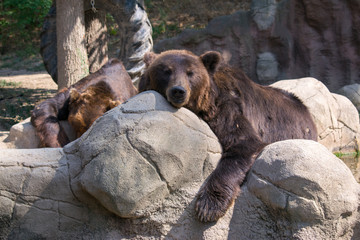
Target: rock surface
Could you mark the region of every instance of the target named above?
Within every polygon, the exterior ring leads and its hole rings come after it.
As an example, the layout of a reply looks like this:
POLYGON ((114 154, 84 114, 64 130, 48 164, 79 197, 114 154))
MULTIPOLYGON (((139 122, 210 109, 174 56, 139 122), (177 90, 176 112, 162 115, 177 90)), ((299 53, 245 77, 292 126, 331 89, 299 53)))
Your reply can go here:
POLYGON ((242 187, 242 192, 231 209, 218 222, 205 224, 197 221, 194 214, 194 198, 206 176, 214 167, 219 156, 219 147, 208 127, 193 114, 185 109, 175 110, 161 96, 154 92, 147 92, 130 99, 127 103, 112 110, 99 119, 81 138, 61 149, 3 149, 0 158, 0 239, 149 239, 348 239, 360 237, 355 230, 360 226, 358 220, 359 187, 349 169, 323 146, 316 142, 304 140, 290 140, 269 145, 256 160, 247 181, 242 187), (151 138, 138 132, 142 130, 157 137, 151 138), (177 147, 172 148, 165 140, 170 138, 177 147), (177 134, 171 131, 185 131, 177 134), (120 218, 119 215, 132 218, 120 218))
MULTIPOLYGON (((38 136, 36 134, 36 130, 32 125, 29 117, 23 121, 17 124, 13 125, 10 129, 9 133, 4 133, 4 135, 8 135, 3 139, 1 139, 3 144, 0 145, 0 149, 3 148, 8 148, 27 149, 38 148, 40 143, 38 136)), ((71 142, 76 139, 75 131, 72 128, 68 121, 60 121, 60 124, 64 130, 68 137, 71 142)))
POLYGON ((275 143, 266 148, 256 160, 248 177, 248 181, 247 186, 250 192, 261 200, 277 218, 277 222, 283 224, 282 221, 287 220, 287 224, 281 226, 284 228, 288 227, 294 234, 294 236, 301 236, 310 239, 336 239, 340 237, 342 233, 329 231, 334 221, 340 226, 350 229, 349 220, 355 221, 358 204, 359 185, 354 178, 350 176, 351 172, 345 164, 320 144, 305 140, 289 140, 275 143))
POLYGON ((286 80, 279 81, 271 85, 271 86, 283 89, 293 93, 300 98, 309 109, 317 127, 318 133, 318 141, 325 146, 332 152, 340 151, 343 152, 355 151, 359 149, 359 145, 358 141, 360 137, 359 133, 360 129, 359 116, 358 112, 354 105, 346 97, 330 92, 323 83, 313 78, 304 78, 300 79, 286 80))
POLYGON ((0 149, 15 148, 14 143, 13 141, 8 141, 8 137, 10 133, 9 131, 0 131, 0 149))
POLYGON ((269 78, 260 71, 259 67, 272 69, 271 74, 272 82, 282 79, 300 78, 309 76, 319 79, 332 91, 336 91, 343 86, 359 82, 360 68, 360 39, 359 35, 360 21, 358 14, 360 10, 360 2, 352 0, 334 0, 325 2, 321 0, 285 0, 281 1, 271 0, 253 0, 249 11, 240 11, 228 16, 224 16, 213 19, 204 30, 186 30, 176 37, 161 41, 154 45, 154 52, 160 52, 171 49, 186 49, 198 54, 211 50, 218 50, 231 65, 244 69, 250 78, 261 83, 268 84, 269 78), (273 55, 276 61, 268 61, 269 66, 264 65, 261 55, 266 53, 273 55), (276 72, 274 65, 279 64, 276 72))
POLYGON ((346 97, 354 104, 358 111, 360 111, 360 84, 350 84, 352 85, 347 85, 341 88, 338 92, 340 94, 346 97))
POLYGON ((12 126, 8 137, 5 141, 8 142, 12 142, 14 147, 23 149, 38 148, 40 143, 40 141, 36 134, 35 128, 31 125, 30 118, 28 118, 20 123, 19 123, 12 126))
MULTIPOLYGON (((132 101, 125 103, 119 108, 108 112, 96 122, 94 126, 78 141, 65 147, 64 151, 70 155, 71 180, 73 188, 81 188, 101 202, 104 207, 121 217, 142 217, 146 209, 155 202, 164 199, 170 192, 175 190, 189 182, 202 182, 216 165, 221 156, 221 147, 216 137, 209 127, 195 115, 185 108, 175 109, 162 97, 157 93, 152 91, 145 94, 139 94, 132 101)), ((79 200, 83 197, 79 195, 79 200)))

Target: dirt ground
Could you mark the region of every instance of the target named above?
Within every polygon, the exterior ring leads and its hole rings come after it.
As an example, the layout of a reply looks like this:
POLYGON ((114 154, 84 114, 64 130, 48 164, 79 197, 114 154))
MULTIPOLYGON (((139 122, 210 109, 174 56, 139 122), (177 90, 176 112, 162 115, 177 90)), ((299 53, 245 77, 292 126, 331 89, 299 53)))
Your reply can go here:
POLYGON ((0 87, 0 131, 8 131, 12 125, 30 116, 30 112, 34 105, 39 102, 54 95, 57 90, 57 86, 50 76, 47 72, 31 72, 23 70, 0 69, 0 83, 3 83, 0 87), (14 118, 14 112, 19 113, 14 118))
POLYGON ((32 72, 24 70, 1 69, 0 72, 0 80, 5 80, 10 82, 19 83, 21 84, 20 87, 31 89, 42 89, 57 90, 57 84, 52 80, 50 75, 45 71, 37 72, 32 72))

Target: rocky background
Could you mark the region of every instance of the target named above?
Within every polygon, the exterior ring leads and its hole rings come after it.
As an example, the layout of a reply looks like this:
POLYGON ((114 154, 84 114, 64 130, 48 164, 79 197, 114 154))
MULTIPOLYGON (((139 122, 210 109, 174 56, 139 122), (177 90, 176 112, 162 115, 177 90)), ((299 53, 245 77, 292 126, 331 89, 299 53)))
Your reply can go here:
POLYGON ((250 11, 240 11, 228 16, 219 17, 212 20, 205 29, 197 30, 185 30, 178 36, 158 42, 153 48, 157 52, 175 48, 187 49, 199 54, 209 50, 217 50, 221 52, 224 58, 232 65, 243 69, 253 80, 263 84, 269 84, 282 79, 289 79, 305 77, 314 77, 322 82, 333 92, 338 91, 342 86, 352 84, 360 81, 360 25, 360 2, 355 0, 337 0, 331 1, 315 0, 285 0, 281 1, 269 0, 258 0, 252 1, 250 11))

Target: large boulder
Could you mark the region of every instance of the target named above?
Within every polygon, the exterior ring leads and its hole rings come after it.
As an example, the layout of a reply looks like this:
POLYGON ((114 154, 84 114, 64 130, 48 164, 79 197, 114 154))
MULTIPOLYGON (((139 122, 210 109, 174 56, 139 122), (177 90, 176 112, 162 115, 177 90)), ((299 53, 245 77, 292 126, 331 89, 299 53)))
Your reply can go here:
MULTIPOLYGON (((202 182, 214 168, 221 155, 221 147, 216 137, 207 124, 185 108, 175 109, 162 97, 157 93, 152 91, 145 94, 139 94, 136 98, 105 114, 96 123, 80 140, 68 145, 64 149, 71 159, 70 166, 71 172, 71 182, 74 189, 83 189, 101 203, 105 208, 121 217, 138 217, 143 215, 148 207, 155 202, 164 199, 169 193, 190 182, 202 182)), ((87 196, 78 195, 79 199, 86 201, 87 196)))
POLYGON ((2 149, 0 157, 0 239, 56 239, 64 224, 73 225, 83 218, 81 214, 77 215, 82 207, 81 203, 77 201, 70 189, 67 163, 63 155, 62 149, 57 148, 47 149, 2 149))
POLYGON ((357 110, 350 100, 343 96, 330 92, 323 83, 313 78, 300 78, 302 79, 285 80, 279 81, 271 85, 271 86, 283 89, 293 93, 300 98, 309 109, 317 127, 318 133, 318 141, 325 146, 332 152, 340 151, 344 152, 355 151, 359 149, 358 140, 360 136, 359 133, 360 130, 359 115, 357 110))
POLYGON ((349 238, 349 235, 341 236, 344 232, 351 230, 358 216, 357 211, 359 204, 359 186, 348 167, 342 161, 337 158, 322 145, 308 140, 286 140, 288 141, 279 142, 272 144, 266 148, 256 160, 248 176, 247 188, 252 193, 264 203, 283 229, 288 229, 295 236, 300 239, 337 239, 340 237, 349 238), (339 232, 329 230, 335 225, 340 226, 339 232))
POLYGON ((211 50, 217 50, 221 52, 225 60, 235 67, 243 69, 253 80, 266 84, 283 79, 299 78, 309 76, 319 79, 332 91, 336 91, 343 86, 359 82, 360 67, 360 40, 359 36, 360 22, 358 15, 360 11, 360 2, 353 0, 334 0, 330 1, 316 0, 303 0, 299 1, 289 0, 253 0, 249 11, 240 11, 231 15, 218 17, 210 21, 205 29, 195 30, 186 30, 177 36, 160 41, 154 45, 154 52, 160 52, 171 49, 186 49, 198 54, 211 50))
POLYGON ((163 239, 305 239, 355 239, 360 236, 353 232, 357 217, 359 186, 347 167, 324 147, 318 143, 306 140, 290 140, 269 145, 257 159, 233 207, 217 223, 202 223, 197 220, 194 211, 194 198, 205 178, 213 170, 220 155, 220 148, 216 138, 206 125, 187 109, 173 109, 162 96, 154 92, 147 92, 137 96, 98 119, 85 135, 62 149, 5 149, 0 156, 0 239, 163 239))

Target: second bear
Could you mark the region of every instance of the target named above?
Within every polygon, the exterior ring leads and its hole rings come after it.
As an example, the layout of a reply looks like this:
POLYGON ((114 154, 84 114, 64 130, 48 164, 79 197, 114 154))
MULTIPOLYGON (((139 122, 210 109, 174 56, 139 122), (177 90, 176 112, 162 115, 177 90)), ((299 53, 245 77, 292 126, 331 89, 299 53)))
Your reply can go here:
POLYGON ((137 94, 137 90, 133 85, 131 79, 123 65, 118 59, 112 59, 96 72, 82 79, 68 88, 62 89, 52 98, 46 100, 37 105, 32 112, 31 117, 31 124, 35 127, 36 132, 40 139, 40 147, 62 147, 69 143, 69 139, 59 122, 61 120, 68 120, 70 114, 75 132, 79 136, 86 130, 97 117, 102 115, 106 111, 124 101, 137 94))

